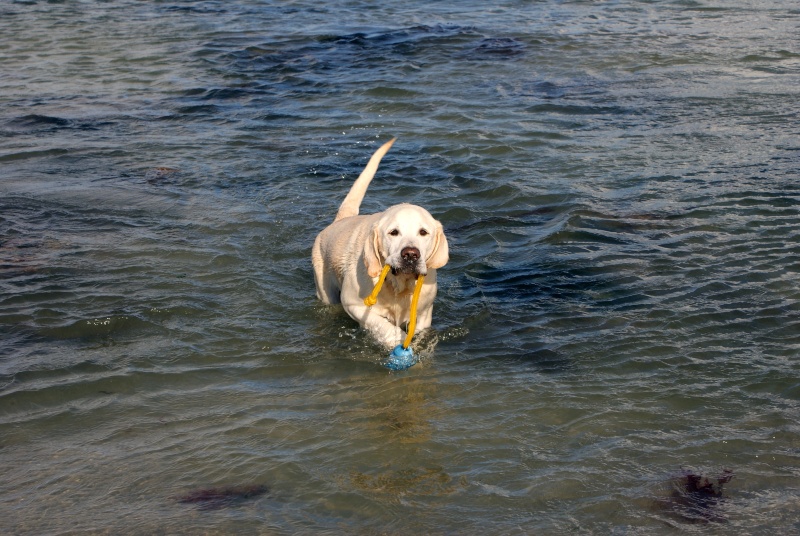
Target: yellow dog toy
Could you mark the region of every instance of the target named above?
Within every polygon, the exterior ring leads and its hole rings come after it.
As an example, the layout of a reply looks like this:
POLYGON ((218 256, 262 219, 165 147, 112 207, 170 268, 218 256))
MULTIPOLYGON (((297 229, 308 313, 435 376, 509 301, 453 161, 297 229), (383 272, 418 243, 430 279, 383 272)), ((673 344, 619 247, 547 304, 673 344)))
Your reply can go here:
MULTIPOLYGON (((417 308, 419 296, 423 285, 425 276, 420 274, 417 277, 412 298, 407 336, 403 344, 396 347, 390 355, 389 361, 384 365, 393 370, 403 370, 412 366, 418 361, 409 346, 413 337, 415 329, 417 308)), ((381 289, 385 279, 391 268, 387 263, 383 268, 377 282, 370 295, 364 299, 364 304, 368 307, 372 307, 377 301, 377 297, 381 289)))

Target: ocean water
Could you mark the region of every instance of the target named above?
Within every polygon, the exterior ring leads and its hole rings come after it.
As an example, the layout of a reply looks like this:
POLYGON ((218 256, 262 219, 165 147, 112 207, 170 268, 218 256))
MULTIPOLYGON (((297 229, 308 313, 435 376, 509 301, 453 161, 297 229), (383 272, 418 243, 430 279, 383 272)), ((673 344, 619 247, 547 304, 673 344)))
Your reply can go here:
POLYGON ((796 2, 731 0, 501 2, 233 1, 37 1, 0 4, 0 531, 4 534, 791 534, 800 530, 800 13, 796 2), (361 208, 370 213, 404 201, 422 205, 445 225, 452 259, 441 271, 432 328, 414 340, 423 362, 400 374, 381 367, 383 353, 341 309, 316 302, 309 250, 375 148, 395 135, 399 139, 383 162, 361 208))

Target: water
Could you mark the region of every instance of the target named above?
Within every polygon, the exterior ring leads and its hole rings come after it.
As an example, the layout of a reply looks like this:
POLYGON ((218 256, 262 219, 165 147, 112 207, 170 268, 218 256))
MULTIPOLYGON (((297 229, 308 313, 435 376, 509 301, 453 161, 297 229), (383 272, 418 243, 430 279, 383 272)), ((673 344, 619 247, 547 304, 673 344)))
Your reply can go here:
POLYGON ((381 3, 340 0, 329 2, 123 2, 14 2, 0 6, 0 433, 0 514, 4 534, 678 534, 784 534, 800 531, 800 294, 799 11, 794 2, 688 1, 381 3), (424 206, 445 225, 453 258, 441 271, 433 328, 415 343, 424 360, 408 372, 392 373, 377 365, 384 355, 340 309, 316 302, 309 256, 315 234, 331 221, 342 198, 375 147, 394 135, 400 139, 385 159, 363 205, 366 213, 406 200, 424 206), (713 477, 734 471, 719 497, 697 497, 681 485, 682 470, 713 477), (227 488, 232 499, 221 504, 188 501, 227 488))

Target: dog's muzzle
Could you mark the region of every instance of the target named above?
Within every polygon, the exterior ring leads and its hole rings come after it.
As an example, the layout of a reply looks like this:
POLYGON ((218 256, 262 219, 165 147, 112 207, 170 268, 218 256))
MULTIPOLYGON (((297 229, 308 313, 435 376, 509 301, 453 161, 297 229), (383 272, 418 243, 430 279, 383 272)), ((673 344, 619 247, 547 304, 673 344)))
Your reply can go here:
POLYGON ((399 266, 393 266, 392 271, 393 275, 396 275, 400 273, 407 274, 424 274, 426 273, 424 262, 421 262, 421 254, 418 248, 409 246, 402 249, 400 253, 400 261, 399 266))

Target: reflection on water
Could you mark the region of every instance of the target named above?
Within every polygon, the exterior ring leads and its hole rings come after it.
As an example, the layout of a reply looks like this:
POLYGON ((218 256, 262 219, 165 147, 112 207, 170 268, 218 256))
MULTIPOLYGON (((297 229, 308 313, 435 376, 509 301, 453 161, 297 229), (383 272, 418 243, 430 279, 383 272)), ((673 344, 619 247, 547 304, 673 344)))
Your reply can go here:
POLYGON ((700 2, 370 5, 342 0, 323 5, 177 1, 102 4, 21 2, 0 5, 5 72, 0 81, 0 462, 0 515, 9 534, 79 533, 478 533, 506 534, 728 532, 790 532, 799 524, 797 495, 800 322, 800 190, 797 185, 798 11, 787 2, 717 6, 700 2), (402 374, 385 370, 382 351, 340 309, 316 302, 309 256, 314 237, 327 223, 376 146, 398 136, 363 203, 365 214, 403 201, 422 205, 445 224, 452 259, 440 273, 433 327, 414 341, 423 361, 402 374))
POLYGON ((466 487, 466 479, 462 477, 461 481, 454 485, 452 477, 444 472, 442 468, 413 468, 415 469, 389 470, 376 475, 369 475, 357 472, 352 473, 349 480, 350 486, 360 491, 383 494, 391 501, 407 501, 409 496, 416 496, 439 495, 454 493, 460 488, 466 487))

